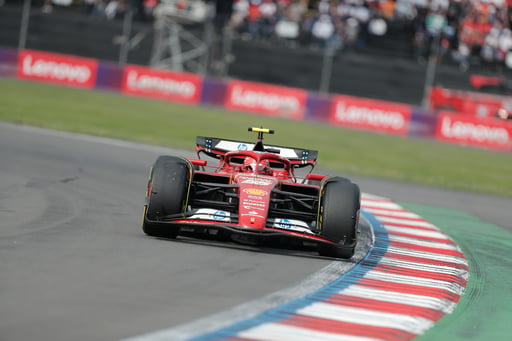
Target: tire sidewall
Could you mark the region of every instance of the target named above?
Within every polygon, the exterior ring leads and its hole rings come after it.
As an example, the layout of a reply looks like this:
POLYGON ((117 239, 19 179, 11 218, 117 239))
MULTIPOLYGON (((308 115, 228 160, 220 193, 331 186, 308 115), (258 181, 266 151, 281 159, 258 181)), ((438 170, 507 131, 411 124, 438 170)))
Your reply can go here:
POLYGON ((335 245, 319 244, 319 252, 324 255, 343 258, 350 258, 354 252, 357 238, 357 227, 359 219, 360 203, 360 190, 358 185, 351 182, 345 178, 331 178, 324 183, 321 191, 321 195, 319 215, 319 235, 337 244, 335 245))

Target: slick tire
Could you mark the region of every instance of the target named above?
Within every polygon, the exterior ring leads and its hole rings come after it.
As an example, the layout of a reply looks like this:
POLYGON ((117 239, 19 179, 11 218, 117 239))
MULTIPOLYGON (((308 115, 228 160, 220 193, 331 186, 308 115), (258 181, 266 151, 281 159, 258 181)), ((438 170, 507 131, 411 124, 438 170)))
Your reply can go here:
POLYGON ((163 217, 184 212, 188 193, 188 186, 192 173, 190 164, 184 159, 172 156, 160 156, 155 162, 152 167, 148 183, 147 204, 144 209, 144 214, 142 228, 145 233, 150 236, 169 238, 174 238, 178 235, 179 229, 175 226, 163 224, 157 222, 163 217))
POLYGON ((324 185, 320 209, 320 230, 319 235, 334 242, 336 244, 318 244, 318 253, 323 256, 348 259, 352 257, 355 251, 357 239, 357 227, 359 219, 360 203, 360 190, 358 186, 344 178, 335 178, 324 185))

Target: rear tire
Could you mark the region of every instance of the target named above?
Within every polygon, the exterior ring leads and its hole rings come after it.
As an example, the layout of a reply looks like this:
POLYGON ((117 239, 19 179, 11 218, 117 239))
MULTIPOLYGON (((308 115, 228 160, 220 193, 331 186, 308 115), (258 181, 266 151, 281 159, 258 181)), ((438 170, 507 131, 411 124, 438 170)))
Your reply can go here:
POLYGON ((320 230, 319 235, 335 243, 334 245, 330 244, 318 244, 318 253, 323 256, 348 259, 352 257, 355 251, 357 239, 357 227, 359 219, 360 201, 360 190, 358 186, 344 178, 335 178, 324 185, 323 194, 321 199, 320 214, 320 230))
POLYGON ((156 223, 163 217, 184 212, 187 198, 189 181, 191 177, 192 170, 188 162, 184 159, 172 156, 160 156, 153 165, 148 183, 148 189, 147 204, 144 208, 144 213, 142 228, 145 233, 150 236, 169 238, 176 238, 180 229, 174 226, 156 223))

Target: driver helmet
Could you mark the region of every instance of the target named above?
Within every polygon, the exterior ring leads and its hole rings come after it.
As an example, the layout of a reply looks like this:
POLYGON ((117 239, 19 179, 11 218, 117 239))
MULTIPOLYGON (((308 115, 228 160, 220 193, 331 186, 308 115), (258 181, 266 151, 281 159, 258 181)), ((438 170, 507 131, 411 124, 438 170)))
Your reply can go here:
POLYGON ((257 163, 255 159, 251 157, 247 157, 244 161, 243 167, 243 171, 247 172, 256 171, 257 167, 257 163))
POLYGON ((272 170, 270 166, 270 164, 268 160, 262 160, 258 165, 258 173, 263 174, 271 175, 272 174, 272 170))

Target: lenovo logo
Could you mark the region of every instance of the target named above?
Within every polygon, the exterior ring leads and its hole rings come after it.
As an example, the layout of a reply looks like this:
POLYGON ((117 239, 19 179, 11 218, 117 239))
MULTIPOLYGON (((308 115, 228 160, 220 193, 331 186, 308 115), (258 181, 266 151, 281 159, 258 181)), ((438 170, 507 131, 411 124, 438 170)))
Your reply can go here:
POLYGON ((140 74, 136 71, 129 71, 127 77, 127 88, 132 90, 155 91, 164 94, 172 94, 181 96, 185 98, 190 98, 194 97, 197 91, 195 84, 189 81, 184 81, 144 74, 140 74))
POLYGON ((166 100, 175 102, 192 103, 197 103, 200 99, 202 84, 202 79, 200 76, 188 73, 166 71, 143 67, 130 65, 125 67, 121 89, 124 93, 166 100))
POLYGON ((266 111, 296 111, 300 109, 300 103, 297 98, 290 96, 286 96, 273 93, 249 90, 239 86, 235 86, 232 91, 230 100, 233 105, 254 109, 262 109, 266 111))
POLYGON ((390 128, 394 130, 400 130, 404 128, 405 124, 404 118, 400 112, 385 111, 380 109, 348 105, 348 106, 343 102, 339 102, 336 107, 336 117, 339 121, 356 123, 375 127, 390 128))
POLYGON ((404 135, 408 134, 408 126, 410 121, 411 107, 402 104, 339 95, 334 97, 330 112, 330 119, 332 123, 343 126, 393 134, 404 135))
POLYGON ((20 56, 18 75, 23 78, 31 78, 46 81, 88 87, 94 87, 97 65, 97 61, 88 59, 75 57, 70 57, 54 54, 27 51, 23 51, 20 56))
POLYGON ((230 109, 260 113, 265 115, 278 116, 295 119, 302 119, 304 112, 307 94, 305 90, 265 84, 232 80, 228 83, 227 92, 225 100, 225 106, 230 109))
POLYGON ((475 122, 466 122, 458 120, 454 120, 447 116, 441 117, 440 130, 441 137, 449 139, 486 144, 508 144, 510 140, 509 132, 505 128, 486 125, 475 122))

